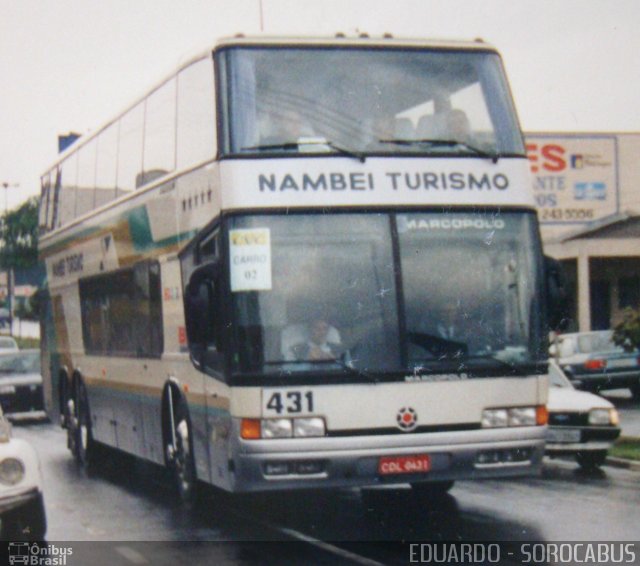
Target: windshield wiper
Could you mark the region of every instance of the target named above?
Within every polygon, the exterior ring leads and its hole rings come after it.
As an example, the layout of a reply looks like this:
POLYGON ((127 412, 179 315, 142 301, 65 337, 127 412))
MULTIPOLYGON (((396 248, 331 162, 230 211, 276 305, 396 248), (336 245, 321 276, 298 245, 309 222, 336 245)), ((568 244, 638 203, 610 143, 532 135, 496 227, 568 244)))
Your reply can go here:
POLYGON ((356 376, 363 378, 369 382, 374 383, 378 383, 379 381, 376 377, 356 367, 351 363, 346 361, 344 353, 343 355, 336 359, 330 361, 338 364, 342 368, 346 370, 350 373, 356 376))
POLYGON ((310 139, 303 139, 300 141, 294 141, 276 144, 267 144, 243 147, 242 151, 287 151, 298 150, 302 147, 309 146, 323 146, 331 149, 338 154, 356 159, 361 163, 365 163, 366 159, 365 155, 338 145, 333 142, 320 138, 312 138, 310 139))
POLYGON ((467 356, 461 360, 463 363, 475 360, 483 360, 493 362, 497 362, 500 367, 507 368, 511 370, 516 374, 522 376, 529 376, 530 374, 521 367, 514 362, 510 362, 491 354, 484 354, 478 355, 467 356))
POLYGON ((429 147, 451 147, 460 146, 483 158, 491 159, 493 163, 497 163, 500 156, 496 153, 491 153, 464 142, 456 140, 438 139, 380 139, 378 143, 383 143, 404 146, 423 146, 425 145, 429 147))
MULTIPOLYGON (((346 360, 344 354, 337 358, 322 360, 285 360, 264 362, 264 366, 291 365, 308 365, 312 366, 312 371, 323 366, 336 365, 340 368, 346 370, 351 374, 362 378, 372 383, 378 383, 379 381, 376 377, 356 367, 346 360)), ((304 368, 304 371, 309 371, 309 368, 304 368)))

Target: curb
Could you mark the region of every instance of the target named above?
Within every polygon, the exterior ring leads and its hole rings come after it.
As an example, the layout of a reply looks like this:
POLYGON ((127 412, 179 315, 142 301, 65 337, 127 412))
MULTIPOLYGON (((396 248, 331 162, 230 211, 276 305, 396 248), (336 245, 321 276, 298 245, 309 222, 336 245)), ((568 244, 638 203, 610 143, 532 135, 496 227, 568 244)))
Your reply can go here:
POLYGON ((606 464, 614 467, 626 469, 634 471, 640 472, 640 461, 631 460, 622 458, 612 457, 610 456, 606 458, 606 464))

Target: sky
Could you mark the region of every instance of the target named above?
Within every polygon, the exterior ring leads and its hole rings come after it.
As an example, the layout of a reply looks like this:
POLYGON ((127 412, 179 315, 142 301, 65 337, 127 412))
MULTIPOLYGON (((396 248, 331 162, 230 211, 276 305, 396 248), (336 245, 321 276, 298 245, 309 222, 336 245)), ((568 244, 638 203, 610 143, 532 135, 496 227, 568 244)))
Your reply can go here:
POLYGON ((216 38, 242 33, 251 34, 316 36, 363 32, 378 36, 388 31, 397 37, 452 39, 482 39, 500 49, 524 132, 640 132, 640 0, 0 0, 0 195, 0 211, 5 204, 11 209, 39 192, 39 176, 56 158, 57 136, 71 131, 86 133, 103 124, 190 55, 213 44, 216 38))

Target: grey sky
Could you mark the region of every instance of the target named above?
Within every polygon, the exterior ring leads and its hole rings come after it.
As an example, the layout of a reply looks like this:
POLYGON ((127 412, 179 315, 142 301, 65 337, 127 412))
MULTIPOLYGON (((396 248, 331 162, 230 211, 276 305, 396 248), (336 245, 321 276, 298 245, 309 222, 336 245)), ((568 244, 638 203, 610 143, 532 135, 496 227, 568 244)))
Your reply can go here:
MULTIPOLYGON (((39 191, 39 175, 56 157, 57 135, 72 130, 85 133, 108 119, 189 54, 212 43, 216 37, 242 32, 249 34, 260 32, 260 0, 0 0, 0 129, 0 182, 20 183, 19 189, 9 189, 8 199, 10 208, 39 191)), ((365 31, 375 36, 388 31, 397 36, 457 39, 482 38, 501 50, 523 128, 527 131, 640 131, 640 32, 640 0, 262 0, 265 34, 319 35, 365 31)))

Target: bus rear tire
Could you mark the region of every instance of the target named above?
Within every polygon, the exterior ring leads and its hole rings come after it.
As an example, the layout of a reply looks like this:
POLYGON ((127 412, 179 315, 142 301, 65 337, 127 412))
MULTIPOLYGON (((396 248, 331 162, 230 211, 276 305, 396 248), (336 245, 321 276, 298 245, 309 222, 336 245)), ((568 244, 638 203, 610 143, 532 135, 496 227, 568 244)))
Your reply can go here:
POLYGON ((169 414, 165 429, 168 433, 165 439, 165 459, 171 475, 172 482, 182 504, 190 505, 195 502, 197 480, 193 450, 192 429, 187 409, 184 400, 179 399, 171 405, 169 402, 169 410, 173 415, 169 414))
POLYGON ((76 388, 76 397, 73 433, 74 435, 74 456, 79 466, 88 471, 89 471, 94 463, 96 451, 96 444, 93 438, 89 403, 86 388, 79 378, 76 388))

